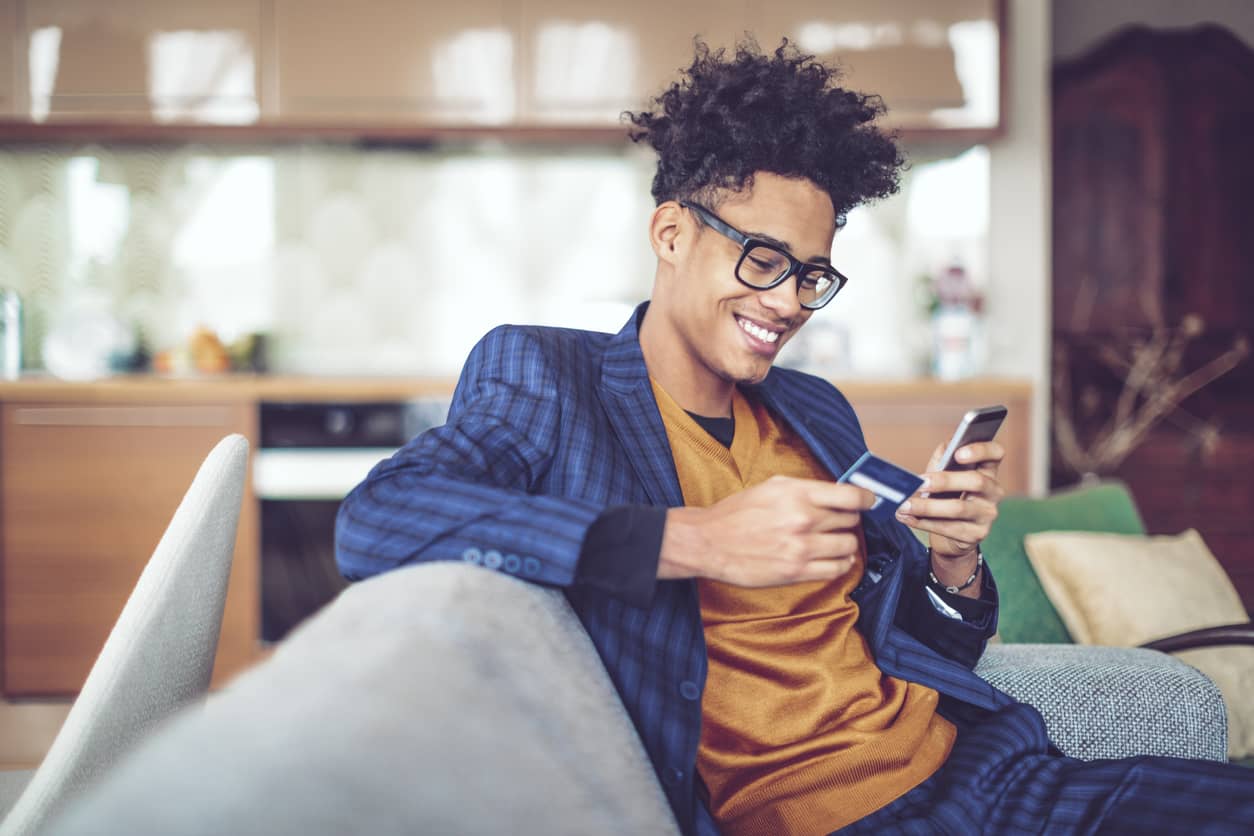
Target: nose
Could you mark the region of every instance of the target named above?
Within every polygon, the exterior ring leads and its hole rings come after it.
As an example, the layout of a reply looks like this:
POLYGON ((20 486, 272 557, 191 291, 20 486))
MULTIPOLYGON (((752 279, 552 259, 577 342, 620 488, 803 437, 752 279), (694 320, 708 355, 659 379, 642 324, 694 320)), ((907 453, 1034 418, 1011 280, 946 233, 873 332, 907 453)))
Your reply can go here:
POLYGON ((780 322, 792 322, 802 311, 797 292, 797 280, 796 275, 791 275, 773 288, 758 291, 758 298, 760 303, 774 314, 780 322))

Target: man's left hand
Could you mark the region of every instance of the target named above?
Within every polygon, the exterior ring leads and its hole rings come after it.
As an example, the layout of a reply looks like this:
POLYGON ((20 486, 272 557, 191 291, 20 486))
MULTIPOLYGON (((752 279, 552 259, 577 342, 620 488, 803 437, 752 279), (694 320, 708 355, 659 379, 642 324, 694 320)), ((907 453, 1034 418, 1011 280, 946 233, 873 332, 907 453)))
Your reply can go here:
POLYGON ((998 505, 1005 493, 997 478, 999 466, 1006 453, 1001 445, 994 441, 971 444, 959 449, 955 457, 960 464, 974 467, 969 470, 938 471, 943 445, 936 448, 923 475, 927 482, 898 510, 897 519, 911 527, 929 533, 933 560, 939 564, 966 562, 968 558, 973 559, 979 545, 987 536, 998 513, 998 505), (937 498, 936 494, 954 492, 959 495, 954 498, 937 498))

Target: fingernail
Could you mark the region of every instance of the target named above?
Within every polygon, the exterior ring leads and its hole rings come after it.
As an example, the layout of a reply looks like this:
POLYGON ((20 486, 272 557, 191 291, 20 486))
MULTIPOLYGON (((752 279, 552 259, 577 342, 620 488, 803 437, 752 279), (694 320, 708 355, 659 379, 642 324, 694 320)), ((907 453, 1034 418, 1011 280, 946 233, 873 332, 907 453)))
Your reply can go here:
POLYGON ((930 486, 930 479, 924 477, 922 484, 919 489, 921 491, 927 490, 930 486))
POLYGON ((904 514, 910 511, 911 504, 908 500, 899 507, 899 513, 904 514))

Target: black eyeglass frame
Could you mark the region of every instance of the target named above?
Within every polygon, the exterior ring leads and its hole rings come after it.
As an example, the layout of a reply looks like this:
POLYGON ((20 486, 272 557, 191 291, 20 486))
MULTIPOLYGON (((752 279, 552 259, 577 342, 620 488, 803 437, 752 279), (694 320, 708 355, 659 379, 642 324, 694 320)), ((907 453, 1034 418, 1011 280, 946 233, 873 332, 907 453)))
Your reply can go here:
POLYGON ((848 277, 829 265, 803 262, 773 243, 749 236, 727 223, 710 210, 698 204, 686 201, 679 201, 680 205, 694 212, 703 223, 742 247, 734 269, 734 277, 744 285, 756 290, 770 290, 793 276, 797 277, 798 303, 807 310, 818 310, 827 305, 848 282, 848 277), (759 285, 745 280, 740 274, 742 265, 751 250, 759 247, 766 248, 782 256, 788 264, 788 268, 767 284, 759 285), (829 274, 834 278, 832 289, 823 297, 810 304, 800 300, 802 271, 816 271, 829 274))

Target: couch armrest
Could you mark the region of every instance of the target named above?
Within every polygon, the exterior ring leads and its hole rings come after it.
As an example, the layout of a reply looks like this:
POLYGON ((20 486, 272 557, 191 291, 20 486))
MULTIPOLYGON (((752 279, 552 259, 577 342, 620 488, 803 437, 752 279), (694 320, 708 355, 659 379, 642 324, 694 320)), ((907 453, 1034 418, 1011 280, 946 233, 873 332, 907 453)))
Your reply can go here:
POLYGON ((1226 625, 1195 630, 1146 643, 1142 647, 1167 653, 1198 648, 1228 645, 1245 645, 1254 646, 1254 622, 1226 625))
POLYGON ((1221 693, 1205 675, 1179 661, 1155 650, 1054 644, 991 644, 975 671, 1008 694, 1034 706, 1041 713, 1054 743, 1067 755, 1086 760, 1144 755, 1160 755, 1223 761, 1227 759, 1227 717, 1221 693))

